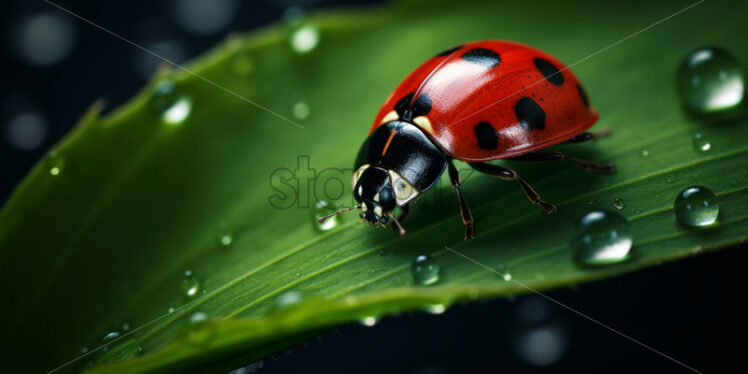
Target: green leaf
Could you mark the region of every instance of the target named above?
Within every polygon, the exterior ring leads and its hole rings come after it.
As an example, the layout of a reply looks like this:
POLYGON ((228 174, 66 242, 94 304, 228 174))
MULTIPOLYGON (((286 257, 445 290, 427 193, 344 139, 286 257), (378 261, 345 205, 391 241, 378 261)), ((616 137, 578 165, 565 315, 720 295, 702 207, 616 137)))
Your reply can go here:
MULTIPOLYGON (((0 214, 0 275, 7 306, 3 308, 1 342, 15 353, 3 360, 4 372, 45 372, 78 357, 83 346, 94 352, 108 332, 132 326, 99 362, 131 357, 134 347, 143 347, 142 357, 91 367, 91 373, 198 370, 219 371, 256 360, 334 326, 360 319, 467 300, 517 294, 528 290, 446 250, 446 245, 535 289, 543 290, 607 277, 744 241, 748 232, 748 126, 745 115, 715 122, 689 117, 681 109, 674 87, 675 70, 684 55, 698 46, 716 44, 748 61, 748 47, 736 30, 743 29, 743 19, 724 15, 746 13, 746 3, 706 2, 590 58, 585 57, 687 6, 649 1, 632 4, 587 3, 459 4, 404 3, 369 11, 324 13, 305 21, 319 30, 320 42, 311 53, 299 54, 289 47, 290 30, 282 26, 232 38, 187 67, 199 77, 181 71, 161 72, 137 97, 112 113, 102 117, 96 104, 56 150, 56 157, 41 160, 10 198, 0 214), (597 128, 611 128, 614 135, 591 143, 559 147, 574 156, 618 165, 616 175, 589 174, 570 164, 511 164, 547 200, 557 204, 561 212, 550 217, 527 201, 516 184, 464 172, 464 188, 476 220, 477 239, 466 242, 454 195, 445 179, 417 205, 405 224, 409 235, 400 239, 393 230, 377 230, 358 224, 353 213, 330 231, 320 232, 313 220, 314 188, 306 161, 334 195, 338 180, 349 181, 353 159, 379 105, 409 71, 436 52, 465 41, 492 38, 515 40, 542 48, 573 66, 602 117, 597 128), (625 201, 621 213, 633 223, 633 257, 625 263, 586 269, 575 263, 567 244, 576 221, 590 209, 610 209, 616 197, 625 201), (672 207, 677 192, 698 183, 718 194, 721 210, 717 224, 694 230, 675 223, 672 207), (440 263, 440 279, 431 286, 415 286, 408 269, 418 254, 430 254, 440 263), (302 100, 310 110, 300 129, 215 86, 206 79, 292 119, 294 105, 302 100), (187 118, 166 124, 161 114, 164 102, 181 96, 187 118), (300 292, 305 301, 286 308, 276 307, 279 297, 290 290, 300 292), (695 151, 692 138, 699 131, 713 146, 708 152, 695 151), (165 81, 174 81, 176 94, 157 96, 165 81), (197 311, 212 317, 197 324, 188 321, 197 311), (196 279, 183 280, 188 269, 196 279)), ((63 368, 69 370, 85 368, 99 350, 63 368)), ((352 203, 347 184, 337 204, 352 203)))

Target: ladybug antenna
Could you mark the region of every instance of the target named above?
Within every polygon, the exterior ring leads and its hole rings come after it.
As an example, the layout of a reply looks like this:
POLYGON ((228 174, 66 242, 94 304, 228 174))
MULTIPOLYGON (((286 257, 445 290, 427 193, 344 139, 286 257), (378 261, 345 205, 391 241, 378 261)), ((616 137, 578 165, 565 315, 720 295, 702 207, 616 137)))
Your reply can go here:
POLYGON ((317 220, 320 223, 322 223, 329 218, 339 214, 342 213, 352 210, 361 208, 361 204, 351 207, 344 208, 338 211, 328 215, 321 217, 317 220))
POLYGON ((394 215, 390 215, 390 217, 399 229, 399 233, 402 237, 403 236, 406 234, 406 231, 395 217, 394 215))

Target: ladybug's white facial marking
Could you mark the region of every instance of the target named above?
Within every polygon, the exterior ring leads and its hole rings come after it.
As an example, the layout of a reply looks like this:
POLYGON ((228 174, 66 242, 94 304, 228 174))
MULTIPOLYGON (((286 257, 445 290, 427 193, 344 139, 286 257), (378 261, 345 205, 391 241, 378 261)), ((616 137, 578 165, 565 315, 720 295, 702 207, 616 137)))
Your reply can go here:
POLYGON ((362 203, 361 206, 362 211, 365 212, 368 210, 368 207, 366 203, 362 203))
POLYGON ((418 196, 419 192, 409 181, 393 170, 387 170, 390 176, 390 180, 395 195, 395 199, 398 206, 403 206, 411 200, 418 196))
POLYGON ((384 117, 380 123, 381 124, 382 124, 397 120, 399 119, 399 117, 398 113, 394 110, 392 110, 384 117))
POLYGON ((373 201, 379 203, 380 201, 380 195, 378 191, 373 197, 373 201))
POLYGON ((423 130, 429 134, 434 134, 432 126, 430 120, 425 116, 420 116, 413 119, 413 123, 420 127, 423 130))
POLYGON ((381 206, 377 206, 374 208, 374 212, 377 216, 381 217, 383 214, 381 206))
MULTIPOLYGON (((352 185, 355 189, 355 187, 359 179, 365 170, 371 166, 369 164, 365 164, 361 166, 353 173, 352 181, 352 185)), ((361 189, 359 189, 359 196, 361 193, 361 189)))

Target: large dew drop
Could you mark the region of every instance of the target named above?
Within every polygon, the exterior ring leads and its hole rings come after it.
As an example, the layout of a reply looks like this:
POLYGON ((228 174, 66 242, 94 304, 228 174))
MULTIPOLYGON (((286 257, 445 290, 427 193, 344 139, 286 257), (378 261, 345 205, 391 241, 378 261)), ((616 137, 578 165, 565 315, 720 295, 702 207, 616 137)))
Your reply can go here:
POLYGON ((570 242, 570 246, 579 262, 585 265, 602 265, 620 262, 626 260, 629 256, 632 244, 631 223, 618 213, 602 210, 596 210, 588 213, 582 217, 570 242))
POLYGON ((65 160, 60 156, 56 150, 53 150, 48 153, 47 158, 47 169, 50 175, 57 176, 61 174, 64 169, 65 165, 65 160))
POLYGON ((199 280, 195 274, 190 270, 186 270, 181 284, 181 288, 185 296, 189 299, 193 298, 197 296, 200 289, 200 284, 199 280))
POLYGON ((713 192, 706 188, 701 186, 692 186, 681 191, 676 199, 674 206, 675 215, 678 221, 684 225, 694 227, 711 225, 716 221, 719 214, 719 205, 717 197, 713 192))
POLYGON ((336 211, 326 200, 319 200, 313 208, 312 223, 315 228, 320 231, 327 231, 332 229, 339 225, 340 221, 340 215, 336 215, 331 217, 320 223, 318 219, 333 213, 336 211))
POLYGON ((697 113, 711 113, 735 107, 742 102, 744 94, 744 79, 742 69, 738 60, 728 52, 718 48, 710 47, 704 47, 691 52, 680 65, 677 78, 678 91, 685 108, 697 113))
POLYGON ((192 102, 189 96, 180 92, 174 82, 170 80, 166 80, 157 84, 154 90, 152 102, 153 108, 165 124, 172 125, 177 125, 183 122, 190 114, 192 107, 192 102))
POLYGON ((411 265, 411 272, 415 285, 429 285, 437 282, 439 278, 439 265, 433 258, 427 255, 418 255, 413 261, 411 265))

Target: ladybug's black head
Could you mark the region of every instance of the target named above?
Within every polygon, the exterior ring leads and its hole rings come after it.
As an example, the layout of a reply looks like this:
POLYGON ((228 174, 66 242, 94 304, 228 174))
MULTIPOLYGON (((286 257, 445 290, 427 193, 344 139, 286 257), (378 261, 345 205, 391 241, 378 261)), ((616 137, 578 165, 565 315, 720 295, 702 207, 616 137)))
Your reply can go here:
POLYGON ((365 222, 371 225, 383 224, 387 223, 390 217, 390 213, 395 209, 396 205, 395 195, 390 182, 390 177, 387 171, 379 167, 369 167, 363 171, 354 188, 354 197, 360 203, 362 211, 361 216, 365 222))

